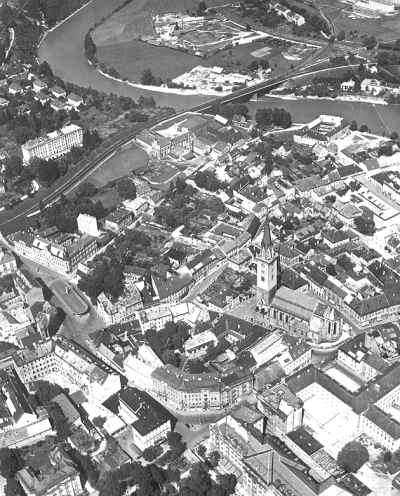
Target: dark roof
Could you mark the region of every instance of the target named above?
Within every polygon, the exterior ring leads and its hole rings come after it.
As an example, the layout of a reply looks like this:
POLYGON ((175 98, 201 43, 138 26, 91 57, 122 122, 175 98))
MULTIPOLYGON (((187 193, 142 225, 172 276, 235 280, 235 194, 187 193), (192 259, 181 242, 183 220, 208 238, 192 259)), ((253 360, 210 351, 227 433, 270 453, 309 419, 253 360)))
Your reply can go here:
POLYGON ((309 433, 303 428, 300 428, 287 434, 287 436, 305 452, 309 455, 312 455, 318 451, 323 448, 323 445, 318 441, 309 433))
POLYGON ((132 427, 142 436, 149 434, 157 428, 169 421, 174 421, 174 418, 164 407, 145 392, 133 387, 127 387, 109 398, 102 404, 115 414, 119 414, 119 404, 122 403, 132 411, 138 419, 132 423, 132 427))
POLYGON ((272 246, 272 243, 270 230, 269 221, 268 217, 267 217, 264 224, 264 229, 262 241, 261 246, 262 250, 266 250, 272 246))
POLYGON ((392 438, 396 440, 400 438, 400 423, 396 421, 393 417, 386 413, 375 405, 372 405, 365 411, 363 415, 368 419, 375 424, 381 429, 392 437, 392 438))
POLYGON ((288 269, 284 269, 281 273, 281 285, 285 286, 293 290, 296 290, 308 284, 307 283, 300 275, 298 275, 294 270, 288 269))

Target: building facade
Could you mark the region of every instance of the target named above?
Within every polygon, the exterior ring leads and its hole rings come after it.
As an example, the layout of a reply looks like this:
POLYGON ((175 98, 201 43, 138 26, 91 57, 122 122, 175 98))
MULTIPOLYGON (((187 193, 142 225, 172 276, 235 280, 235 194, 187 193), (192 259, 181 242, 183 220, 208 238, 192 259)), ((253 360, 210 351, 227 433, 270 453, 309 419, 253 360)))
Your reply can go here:
POLYGON ((24 164, 29 164, 30 160, 36 157, 42 159, 47 160, 59 157, 70 152, 73 147, 81 147, 83 144, 83 129, 75 124, 70 124, 60 129, 47 134, 46 136, 27 141, 21 147, 24 164))

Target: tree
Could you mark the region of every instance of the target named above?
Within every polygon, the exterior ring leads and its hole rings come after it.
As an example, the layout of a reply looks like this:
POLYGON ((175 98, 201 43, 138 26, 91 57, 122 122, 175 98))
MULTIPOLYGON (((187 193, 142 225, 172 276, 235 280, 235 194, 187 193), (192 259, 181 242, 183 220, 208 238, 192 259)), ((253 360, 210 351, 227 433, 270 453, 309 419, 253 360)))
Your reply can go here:
POLYGON ((375 233, 376 229, 375 223, 373 217, 374 216, 368 216, 365 214, 362 215, 354 219, 354 223, 356 228, 361 234, 368 235, 372 235, 375 233))
POLYGON ((33 385, 36 397, 41 405, 46 405, 51 402, 54 397, 64 392, 62 388, 56 384, 50 383, 46 381, 39 380, 34 382, 33 385))
POLYGON ((266 127, 271 125, 272 123, 272 110, 268 108, 261 108, 256 110, 255 118, 256 122, 259 127, 266 127))
POLYGON ((341 30, 337 35, 337 40, 339 41, 343 41, 345 38, 345 34, 344 30, 341 30))
POLYGON ((20 156, 14 155, 12 155, 6 159, 5 164, 5 176, 8 180, 12 178, 20 175, 23 169, 22 160, 20 156))
POLYGON ((26 494, 19 482, 13 477, 8 479, 4 488, 4 496, 26 496, 26 494))
POLYGON ((0 475, 7 479, 12 478, 22 467, 22 463, 17 450, 6 448, 0 448, 0 475))
POLYGON ((126 199, 135 199, 136 197, 136 188, 135 184, 131 179, 127 178, 123 178, 117 182, 117 190, 121 198, 126 199))
POLYGON ((99 496, 121 496, 122 490, 121 483, 119 479, 117 471, 109 471, 103 473, 98 482, 96 488, 99 492, 99 496))
POLYGON ((25 143, 27 141, 35 137, 35 133, 33 129, 31 127, 25 126, 17 126, 14 130, 14 136, 17 143, 17 144, 21 145, 25 143))
POLYGON ((328 264, 326 267, 326 271, 328 274, 332 276, 336 276, 337 273, 336 272, 335 266, 332 264, 328 264))
POLYGON ((32 159, 31 164, 36 171, 36 177, 39 182, 43 185, 47 187, 51 185, 54 181, 58 179, 59 175, 59 171, 55 160, 32 159))
POLYGON ((141 80, 141 84, 146 85, 154 85, 156 81, 156 79, 153 74, 151 70, 152 69, 145 69, 142 74, 141 80))
POLYGON ((236 486, 237 482, 237 477, 233 474, 218 474, 217 477, 217 481, 223 490, 225 496, 229 496, 235 493, 236 486))
POLYGON ((84 48, 87 59, 91 61, 94 61, 95 59, 97 48, 95 43, 94 42, 90 32, 88 32, 85 37, 84 44, 84 48))
POLYGON ((101 416, 97 416, 93 418, 92 423, 98 428, 102 429, 106 420, 106 418, 101 416))
POLYGON ((355 131, 359 128, 358 127, 357 121, 353 120, 352 120, 349 127, 351 131, 355 131))
POLYGON ((152 461, 156 458, 162 454, 163 450, 161 446, 157 445, 158 446, 151 446, 145 449, 142 453, 143 458, 147 461, 152 461))
POLYGON ((206 447, 202 444, 200 444, 197 449, 197 452, 200 457, 204 459, 206 454, 206 447))
POLYGON ((213 468, 216 468, 218 465, 221 457, 219 452, 217 451, 213 451, 208 455, 207 459, 207 463, 213 468))
POLYGON ((47 412, 48 410, 50 420, 53 427, 57 434, 57 439, 60 443, 64 441, 69 437, 70 433, 70 427, 68 422, 60 406, 56 403, 50 403, 46 406, 47 412))
POLYGON ((207 9, 206 1, 202 0, 199 2, 198 11, 198 15, 204 15, 204 14, 207 9))
POLYGON ((369 460, 369 456, 368 451, 362 444, 356 441, 353 441, 346 444, 340 451, 337 458, 338 465, 342 467, 346 472, 356 472, 369 460))

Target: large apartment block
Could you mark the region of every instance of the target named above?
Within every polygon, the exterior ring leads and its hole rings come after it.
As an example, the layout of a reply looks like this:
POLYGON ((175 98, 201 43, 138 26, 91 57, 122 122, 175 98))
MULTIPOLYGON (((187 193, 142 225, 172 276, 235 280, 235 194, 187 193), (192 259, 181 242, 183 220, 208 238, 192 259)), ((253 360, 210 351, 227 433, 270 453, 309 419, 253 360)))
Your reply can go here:
POLYGON ((21 147, 24 163, 28 164, 32 158, 36 157, 47 160, 61 156, 69 152, 74 147, 81 147, 83 144, 83 129, 75 124, 69 124, 60 129, 47 134, 46 136, 30 140, 23 144, 21 147))
POLYGON ((9 240, 13 245, 16 253, 50 269, 62 273, 69 273, 73 271, 77 268, 78 264, 85 261, 96 253, 97 249, 97 244, 96 239, 90 236, 84 235, 80 237, 73 234, 68 234, 56 237, 40 236, 27 232, 19 231, 10 236, 9 240))

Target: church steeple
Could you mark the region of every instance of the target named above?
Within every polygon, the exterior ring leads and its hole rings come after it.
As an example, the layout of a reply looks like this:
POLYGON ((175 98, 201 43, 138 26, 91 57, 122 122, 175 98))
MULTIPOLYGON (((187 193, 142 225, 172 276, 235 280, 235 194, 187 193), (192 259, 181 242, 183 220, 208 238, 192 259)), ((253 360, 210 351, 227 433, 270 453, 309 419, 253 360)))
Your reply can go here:
POLYGON ((261 249, 265 251, 271 247, 272 245, 271 235, 270 230, 269 222, 269 218, 267 217, 264 224, 264 229, 262 241, 261 245, 261 249))
POLYGON ((276 291, 278 283, 278 256, 274 248, 272 241, 269 223, 269 219, 268 216, 265 222, 260 252, 257 258, 257 289, 258 301, 261 306, 270 304, 276 291))

